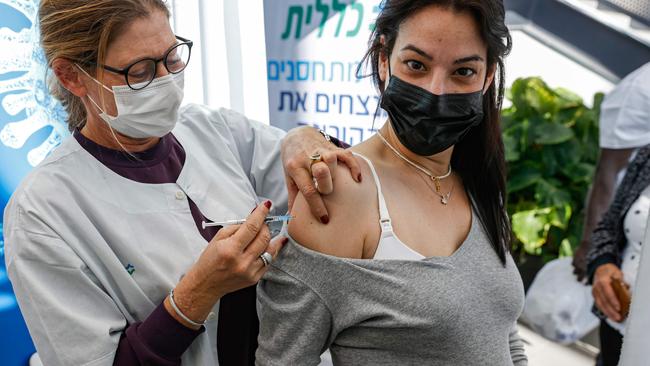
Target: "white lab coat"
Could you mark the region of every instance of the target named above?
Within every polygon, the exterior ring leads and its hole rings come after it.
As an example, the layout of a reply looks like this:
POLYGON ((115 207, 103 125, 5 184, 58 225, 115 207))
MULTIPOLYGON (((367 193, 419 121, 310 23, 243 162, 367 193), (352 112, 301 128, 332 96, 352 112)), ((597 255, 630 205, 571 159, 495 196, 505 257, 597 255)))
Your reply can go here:
MULTIPOLYGON (((232 111, 209 109, 195 104, 182 108, 179 122, 173 133, 186 151, 186 161, 176 184, 143 184, 122 177, 105 167, 81 147, 74 138, 69 138, 24 180, 7 205, 4 218, 6 267, 22 312, 44 365, 111 365, 122 331, 131 323, 144 320, 163 299, 205 248, 206 242, 198 232, 190 212, 187 197, 191 198, 209 220, 245 218, 262 198, 272 198, 276 212, 284 212, 288 203, 279 151, 284 134, 281 130, 248 120, 232 111), (130 275, 127 266, 134 271, 130 275)), ((184 365, 217 365, 216 316, 181 358, 184 365)))

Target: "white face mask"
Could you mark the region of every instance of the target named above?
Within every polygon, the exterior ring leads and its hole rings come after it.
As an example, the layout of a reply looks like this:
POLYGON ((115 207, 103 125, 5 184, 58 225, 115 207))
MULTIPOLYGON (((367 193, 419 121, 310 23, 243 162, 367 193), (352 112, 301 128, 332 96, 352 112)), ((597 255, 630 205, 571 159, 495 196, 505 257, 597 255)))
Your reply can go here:
POLYGON ((145 88, 138 90, 131 89, 128 85, 118 86, 113 86, 112 90, 91 76, 84 70, 78 66, 85 74, 113 94, 117 110, 117 116, 110 116, 88 95, 90 100, 100 112, 99 116, 112 128, 124 135, 135 138, 161 137, 171 132, 177 122, 179 109, 184 96, 184 71, 177 74, 171 74, 155 79, 145 88))

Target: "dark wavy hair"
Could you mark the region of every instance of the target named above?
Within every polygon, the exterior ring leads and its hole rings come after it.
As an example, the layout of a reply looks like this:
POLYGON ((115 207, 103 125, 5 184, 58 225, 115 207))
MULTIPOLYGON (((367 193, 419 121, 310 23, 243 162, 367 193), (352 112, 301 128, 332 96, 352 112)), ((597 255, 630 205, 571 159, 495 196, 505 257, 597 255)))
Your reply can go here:
POLYGON ((495 79, 487 91, 483 99, 484 119, 482 123, 472 129, 455 147, 451 161, 452 165, 461 178, 471 198, 471 203, 488 235, 491 243, 501 261, 505 266, 506 254, 510 250, 511 236, 511 229, 506 210, 506 173, 503 144, 500 125, 500 114, 504 93, 505 72, 503 59, 511 51, 512 41, 509 31, 505 24, 505 11, 502 0, 384 0, 369 41, 369 47, 361 62, 357 71, 360 72, 362 67, 369 64, 373 81, 380 94, 383 94, 384 84, 379 75, 379 62, 382 55, 391 56, 400 26, 403 22, 423 8, 434 5, 458 12, 468 12, 472 14, 479 27, 483 39, 487 46, 487 58, 488 70, 495 68, 495 79), (385 42, 380 41, 383 35, 385 42))

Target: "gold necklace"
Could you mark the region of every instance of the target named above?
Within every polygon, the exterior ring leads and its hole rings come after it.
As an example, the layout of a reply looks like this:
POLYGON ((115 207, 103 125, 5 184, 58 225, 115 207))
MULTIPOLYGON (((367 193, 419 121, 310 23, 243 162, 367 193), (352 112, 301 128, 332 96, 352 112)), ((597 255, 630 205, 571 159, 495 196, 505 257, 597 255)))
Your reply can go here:
POLYGON ((433 193, 437 195, 441 198, 441 202, 444 206, 448 204, 454 189, 454 184, 452 180, 452 185, 450 191, 445 194, 442 193, 433 188, 431 188, 429 184, 423 176, 418 174, 418 178, 419 176, 423 181, 427 187, 429 187, 433 193))
POLYGON ((377 131, 377 135, 379 136, 381 140, 393 153, 407 163, 421 172, 425 174, 434 182, 435 190, 431 190, 441 198, 441 202, 443 205, 447 205, 449 201, 454 188, 453 183, 450 191, 445 194, 441 192, 440 180, 444 179, 450 176, 452 172, 451 164, 449 167, 447 173, 441 176, 437 176, 427 169, 416 163, 407 158, 402 154, 385 139, 381 133, 382 132, 377 131))

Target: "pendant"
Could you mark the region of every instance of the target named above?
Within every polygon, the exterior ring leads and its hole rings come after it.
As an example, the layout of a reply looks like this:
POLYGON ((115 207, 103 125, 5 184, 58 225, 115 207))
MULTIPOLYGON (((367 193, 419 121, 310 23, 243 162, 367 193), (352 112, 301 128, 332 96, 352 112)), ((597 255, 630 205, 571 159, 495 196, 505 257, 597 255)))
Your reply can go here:
POLYGON ((448 194, 441 194, 440 197, 440 203, 441 203, 446 206, 449 202, 449 198, 451 198, 451 192, 446 193, 448 194))
POLYGON ((441 189, 440 182, 438 181, 440 180, 435 177, 431 177, 434 183, 436 192, 440 193, 441 189))

